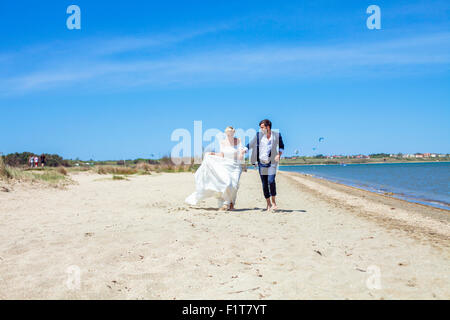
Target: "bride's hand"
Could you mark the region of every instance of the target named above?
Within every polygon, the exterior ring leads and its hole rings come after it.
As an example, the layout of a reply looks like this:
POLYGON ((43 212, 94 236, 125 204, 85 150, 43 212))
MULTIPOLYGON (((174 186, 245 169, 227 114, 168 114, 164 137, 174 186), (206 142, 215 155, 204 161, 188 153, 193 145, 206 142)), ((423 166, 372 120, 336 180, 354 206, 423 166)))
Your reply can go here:
POLYGON ((238 159, 241 160, 245 159, 244 158, 244 156, 246 152, 245 150, 241 150, 239 154, 239 155, 238 159))

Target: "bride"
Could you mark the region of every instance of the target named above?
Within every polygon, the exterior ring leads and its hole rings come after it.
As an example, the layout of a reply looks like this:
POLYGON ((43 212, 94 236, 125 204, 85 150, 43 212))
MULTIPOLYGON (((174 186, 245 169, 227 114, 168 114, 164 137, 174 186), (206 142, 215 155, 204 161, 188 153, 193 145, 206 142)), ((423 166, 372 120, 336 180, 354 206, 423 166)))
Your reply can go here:
POLYGON ((225 129, 226 138, 220 141, 220 152, 216 153, 212 152, 206 154, 201 165, 195 174, 196 191, 186 198, 185 202, 191 205, 195 205, 202 200, 211 197, 217 197, 221 210, 233 210, 236 202, 236 198, 239 185, 239 181, 242 170, 242 164, 247 148, 243 147, 240 139, 234 137, 236 131, 230 126, 225 129))

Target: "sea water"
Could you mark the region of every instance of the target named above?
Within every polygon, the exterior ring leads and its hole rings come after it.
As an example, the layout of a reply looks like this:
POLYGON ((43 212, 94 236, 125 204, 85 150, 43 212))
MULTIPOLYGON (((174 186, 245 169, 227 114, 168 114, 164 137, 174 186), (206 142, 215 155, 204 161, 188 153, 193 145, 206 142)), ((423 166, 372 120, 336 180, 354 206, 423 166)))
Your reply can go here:
POLYGON ((428 162, 426 163, 398 163, 364 164, 328 165, 310 165, 288 166, 280 166, 278 170, 310 174, 317 177, 352 186, 379 193, 393 193, 393 196, 406 200, 438 207, 443 209, 450 210, 450 162, 428 162))

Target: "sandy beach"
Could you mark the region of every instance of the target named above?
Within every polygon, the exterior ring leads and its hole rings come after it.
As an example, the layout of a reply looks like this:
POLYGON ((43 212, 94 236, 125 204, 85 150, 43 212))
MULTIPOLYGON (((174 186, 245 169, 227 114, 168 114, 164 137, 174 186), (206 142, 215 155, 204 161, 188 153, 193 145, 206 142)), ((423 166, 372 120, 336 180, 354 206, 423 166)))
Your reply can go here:
POLYGON ((16 184, 0 191, 0 299, 450 299, 450 217, 449 212, 293 173, 280 173, 277 178, 280 210, 276 212, 262 212, 264 204, 259 177, 256 171, 250 170, 242 175, 236 210, 232 212, 217 211, 215 200, 211 199, 196 207, 189 207, 183 201, 194 189, 193 173, 164 173, 129 177, 125 180, 113 180, 111 176, 85 172, 70 174, 74 182, 62 189, 26 184, 16 184))

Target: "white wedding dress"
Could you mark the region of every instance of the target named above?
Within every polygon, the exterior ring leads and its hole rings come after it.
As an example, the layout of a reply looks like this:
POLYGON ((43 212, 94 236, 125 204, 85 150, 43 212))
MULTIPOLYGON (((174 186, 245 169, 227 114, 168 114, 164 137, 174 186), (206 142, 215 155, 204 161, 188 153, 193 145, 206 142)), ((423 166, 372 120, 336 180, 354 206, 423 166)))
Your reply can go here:
POLYGON ((236 204, 237 193, 239 186, 239 181, 242 170, 242 160, 238 159, 239 155, 242 150, 248 150, 240 143, 234 147, 220 142, 220 150, 224 155, 224 157, 213 155, 205 155, 202 163, 195 174, 195 179, 196 191, 186 198, 185 202, 191 205, 195 205, 200 201, 209 198, 214 197, 218 199, 218 208, 231 203, 236 204))

